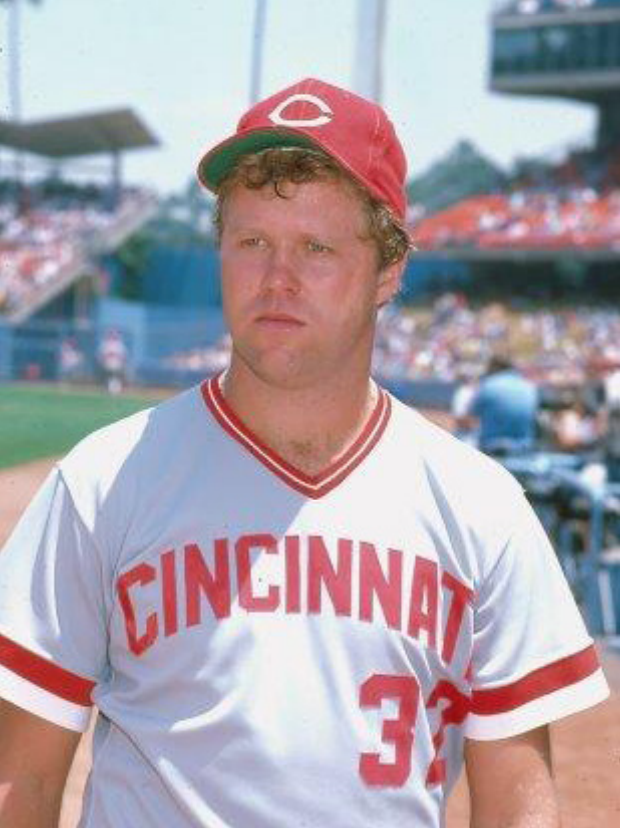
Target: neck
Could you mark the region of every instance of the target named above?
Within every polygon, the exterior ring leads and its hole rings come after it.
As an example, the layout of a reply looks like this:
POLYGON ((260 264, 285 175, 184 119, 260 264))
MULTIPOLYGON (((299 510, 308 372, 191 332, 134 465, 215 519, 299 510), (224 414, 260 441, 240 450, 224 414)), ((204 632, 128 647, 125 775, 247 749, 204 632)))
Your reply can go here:
POLYGON ((297 469, 309 475, 317 475, 333 462, 354 442, 377 403, 379 391, 366 372, 320 385, 306 388, 282 388, 269 384, 248 370, 239 369, 234 360, 223 378, 222 389, 227 402, 248 428, 264 443, 297 469))

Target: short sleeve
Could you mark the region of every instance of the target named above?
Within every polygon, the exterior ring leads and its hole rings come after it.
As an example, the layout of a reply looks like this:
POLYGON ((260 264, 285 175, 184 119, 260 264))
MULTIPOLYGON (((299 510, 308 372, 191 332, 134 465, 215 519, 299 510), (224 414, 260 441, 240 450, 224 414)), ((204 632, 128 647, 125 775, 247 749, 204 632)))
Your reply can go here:
POLYGON ((466 727, 466 737, 480 740, 505 738, 549 723, 602 701, 609 693, 594 647, 552 547, 539 521, 524 497, 520 495, 515 504, 513 530, 508 541, 482 581, 476 596, 472 669, 472 709, 466 727))
POLYGON ((104 568, 92 536, 81 519, 60 470, 54 469, 25 512, 0 555, 0 696, 27 710, 64 727, 79 731, 87 729, 91 709, 93 689, 106 673, 107 634, 104 568))

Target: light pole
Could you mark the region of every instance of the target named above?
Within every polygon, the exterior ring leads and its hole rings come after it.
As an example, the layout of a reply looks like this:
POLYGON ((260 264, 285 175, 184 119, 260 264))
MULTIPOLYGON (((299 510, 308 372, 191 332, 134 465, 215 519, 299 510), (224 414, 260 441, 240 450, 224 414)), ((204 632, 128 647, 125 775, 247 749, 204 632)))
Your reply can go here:
POLYGON ((261 93, 262 68, 263 64, 263 50, 266 15, 267 0, 256 0, 255 5, 255 13, 253 31, 250 88, 250 103, 253 104, 257 102, 261 93))
POLYGON ((8 6, 7 24, 8 60, 8 87, 9 113, 12 121, 20 122, 22 114, 20 45, 21 35, 21 0, 11 0, 8 6))
MULTIPOLYGON (((7 76, 9 112, 10 121, 18 127, 22 119, 21 64, 20 46, 21 40, 21 26, 22 4, 21 0, 11 0, 8 5, 7 16, 8 68, 7 76)), ((16 203, 21 210, 23 199, 23 175, 24 171, 23 154, 19 147, 15 149, 13 167, 14 175, 16 203)))
POLYGON ((383 47, 387 4, 387 0, 358 0, 357 13, 357 27, 353 84, 355 92, 380 104, 383 94, 383 47))

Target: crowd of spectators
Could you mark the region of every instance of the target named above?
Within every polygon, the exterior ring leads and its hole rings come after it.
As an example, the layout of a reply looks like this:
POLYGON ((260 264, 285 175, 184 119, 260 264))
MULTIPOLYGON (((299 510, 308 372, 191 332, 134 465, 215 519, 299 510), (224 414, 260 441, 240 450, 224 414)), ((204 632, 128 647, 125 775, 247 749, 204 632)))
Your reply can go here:
POLYGON ((422 250, 471 247, 482 250, 526 249, 531 250, 560 250, 571 248, 586 250, 620 250, 620 189, 605 195, 598 195, 592 189, 577 189, 566 194, 517 191, 510 195, 496 194, 469 198, 440 213, 422 220, 413 233, 417 247, 422 250))
POLYGON ((3 205, 0 210, 0 310, 9 312, 28 300, 31 295, 56 278, 67 269, 74 267, 82 261, 81 251, 74 234, 70 215, 42 210, 19 216, 13 206, 3 205))
POLYGON ((143 196, 139 191, 125 191, 115 205, 107 203, 96 187, 76 188, 58 186, 39 190, 30 203, 20 203, 0 190, 0 312, 9 313, 27 303, 50 284, 84 268, 93 245, 134 211, 143 196))
POLYGON ((424 216, 413 225, 412 231, 417 247, 423 251, 449 248, 552 250, 578 249, 587 250, 620 250, 620 149, 603 155, 589 152, 575 152, 556 165, 535 165, 515 176, 508 191, 473 196, 433 215, 424 216))
POLYGON ((164 366, 177 371, 193 373, 200 376, 211 376, 225 369, 229 361, 231 345, 231 339, 229 334, 224 334, 215 344, 208 346, 198 346, 185 351, 176 352, 164 359, 164 366))
POLYGON ((509 351, 525 374, 539 384, 562 386, 585 384, 595 378, 602 378, 616 366, 620 366, 620 313, 613 310, 578 308, 562 311, 545 309, 519 312, 502 303, 496 302, 474 309, 462 295, 449 293, 440 297, 428 310, 414 310, 391 306, 383 310, 378 328, 374 354, 375 372, 384 377, 410 379, 431 378, 454 381, 481 375, 492 355, 499 350, 509 351))

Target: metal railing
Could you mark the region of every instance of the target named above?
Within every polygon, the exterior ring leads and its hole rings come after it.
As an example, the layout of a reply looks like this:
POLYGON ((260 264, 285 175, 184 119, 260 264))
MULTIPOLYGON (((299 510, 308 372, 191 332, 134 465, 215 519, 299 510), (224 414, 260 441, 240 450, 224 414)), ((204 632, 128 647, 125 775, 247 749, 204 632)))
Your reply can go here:
POLYGON ((522 484, 554 545, 561 565, 576 597, 580 602, 591 633, 613 636, 620 635, 620 484, 613 482, 594 483, 583 474, 584 459, 577 455, 542 451, 524 455, 510 455, 498 459, 522 484))

